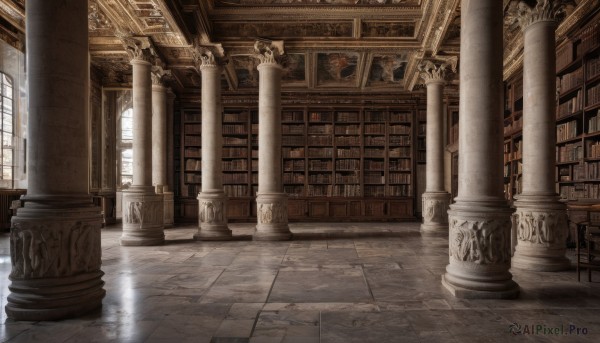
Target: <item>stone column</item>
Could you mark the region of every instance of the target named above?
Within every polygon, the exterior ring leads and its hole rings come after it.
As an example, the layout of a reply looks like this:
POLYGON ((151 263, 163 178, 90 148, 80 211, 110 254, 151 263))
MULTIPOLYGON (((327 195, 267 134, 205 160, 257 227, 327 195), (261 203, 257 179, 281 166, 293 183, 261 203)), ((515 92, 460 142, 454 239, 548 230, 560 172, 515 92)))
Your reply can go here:
POLYGON ((133 67, 133 87, 132 91, 133 101, 133 184, 127 189, 123 191, 123 233, 120 241, 122 245, 156 245, 164 243, 163 195, 156 195, 152 182, 152 93, 151 70, 154 54, 149 40, 145 38, 121 37, 131 58, 131 63, 133 67))
MULTIPOLYGON (((444 132, 443 91, 445 83, 446 69, 450 64, 443 62, 426 61, 418 67, 425 82, 427 90, 426 159, 426 189, 422 196, 423 212, 423 222, 421 226, 421 233, 448 233, 448 217, 447 213, 451 198, 450 194, 444 189, 444 132)), ((455 66, 456 58, 450 61, 455 66)))
POLYGON ((101 306, 104 295, 101 266, 101 234, 102 216, 100 208, 93 205, 92 198, 88 193, 88 177, 89 165, 87 106, 88 96, 88 2, 70 1, 57 6, 52 1, 30 0, 27 4, 26 27, 29 114, 28 137, 28 193, 21 198, 25 204, 12 219, 10 246, 12 270, 9 276, 10 284, 5 310, 10 319, 28 321, 55 320, 77 316, 101 306))
POLYGON ((558 24, 556 18, 564 9, 564 1, 556 0, 538 0, 537 5, 530 7, 524 2, 520 3, 517 10, 516 17, 523 31, 524 38, 523 87, 524 88, 523 109, 523 192, 517 196, 515 219, 517 227, 517 244, 511 267, 536 271, 556 271, 568 269, 571 265, 566 256, 566 239, 568 231, 566 205, 560 202, 560 198, 555 190, 555 166, 556 124, 555 113, 556 109, 555 90, 555 31, 558 24))
POLYGON ((174 105, 175 95, 170 88, 167 91, 167 183, 169 191, 163 192, 165 205, 164 206, 165 227, 169 227, 174 225, 174 195, 173 191, 175 186, 174 181, 174 131, 173 127, 174 115, 174 105))
POLYGON ((458 195, 454 204, 450 205, 449 216, 449 263, 441 282, 454 296, 464 298, 512 298, 518 296, 519 288, 509 272, 510 264, 511 210, 504 198, 503 189, 503 104, 502 55, 503 19, 503 7, 501 1, 462 0, 461 7, 460 109, 459 158, 459 172, 458 195))
POLYGON ((281 134, 281 79, 282 67, 275 59, 284 53, 282 41, 266 44, 257 41, 255 45, 256 57, 261 61, 257 68, 259 73, 259 140, 258 170, 257 217, 258 221, 254 235, 254 240, 286 240, 291 238, 291 233, 288 226, 287 196, 283 191, 282 179, 281 134))
POLYGON ((152 183, 155 188, 156 193, 163 196, 164 226, 171 226, 173 223, 173 193, 169 191, 167 180, 167 89, 164 85, 165 79, 170 75, 170 71, 163 70, 161 66, 154 66, 152 74, 152 165, 152 183))
POLYGON ((224 192, 222 182, 222 116, 221 93, 221 77, 222 69, 212 51, 199 47, 195 54, 202 76, 202 189, 198 196, 199 206, 199 231, 193 236, 197 240, 226 240, 231 239, 232 233, 227 224, 227 198, 224 192))

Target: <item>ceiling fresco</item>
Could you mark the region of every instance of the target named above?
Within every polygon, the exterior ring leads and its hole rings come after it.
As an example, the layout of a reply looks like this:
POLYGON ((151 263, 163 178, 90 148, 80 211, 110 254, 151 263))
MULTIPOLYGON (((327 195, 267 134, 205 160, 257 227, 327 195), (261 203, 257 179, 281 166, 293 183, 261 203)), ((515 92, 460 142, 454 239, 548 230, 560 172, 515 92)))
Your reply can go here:
POLYGON ((367 82, 367 86, 387 86, 397 84, 403 81, 405 74, 407 63, 407 55, 381 55, 379 56, 374 56, 370 68, 369 76, 367 82))
POLYGON ((317 68, 317 85, 326 86, 340 86, 345 87, 352 86, 356 86, 357 75, 359 59, 359 54, 352 52, 329 52, 325 53, 318 53, 316 58, 317 68))
POLYGON ((422 0, 215 0, 214 2, 216 6, 246 6, 250 5, 255 6, 265 6, 282 5, 291 6, 316 5, 349 6, 357 5, 362 6, 366 5, 385 6, 417 6, 422 0))

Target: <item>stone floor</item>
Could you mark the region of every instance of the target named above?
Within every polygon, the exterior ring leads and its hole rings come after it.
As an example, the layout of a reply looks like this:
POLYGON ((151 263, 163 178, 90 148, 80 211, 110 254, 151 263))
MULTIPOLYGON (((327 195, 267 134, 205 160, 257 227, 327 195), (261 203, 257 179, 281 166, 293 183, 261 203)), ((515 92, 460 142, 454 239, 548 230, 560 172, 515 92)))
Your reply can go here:
MULTIPOLYGON (((521 285, 521 296, 515 300, 462 300, 454 298, 441 286, 440 278, 448 259, 446 237, 421 237, 418 223, 290 224, 296 238, 287 242, 255 242, 250 240, 252 224, 232 224, 231 228, 241 240, 228 242, 198 242, 191 240, 195 227, 182 227, 166 230, 167 244, 157 247, 123 247, 118 245, 119 227, 103 229, 103 268, 107 294, 102 309, 78 319, 55 322, 14 322, 0 314, 0 342, 248 342, 500 342, 523 341, 556 342, 600 342, 600 273, 596 272, 596 283, 577 282, 574 270, 557 273, 540 273, 513 271, 514 279, 521 285), (511 335, 511 326, 521 328, 522 335, 511 335)), ((5 308, 10 264, 8 233, 0 233, 0 305, 5 308)))

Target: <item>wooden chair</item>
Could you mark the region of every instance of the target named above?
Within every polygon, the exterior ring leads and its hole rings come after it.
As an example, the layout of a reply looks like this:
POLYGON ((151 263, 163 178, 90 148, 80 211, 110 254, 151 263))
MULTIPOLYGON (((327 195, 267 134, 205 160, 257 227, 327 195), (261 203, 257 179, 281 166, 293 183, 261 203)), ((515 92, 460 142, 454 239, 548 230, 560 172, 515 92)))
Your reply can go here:
POLYGON ((577 228, 576 248, 577 260, 577 278, 580 282, 580 269, 587 269, 588 275, 588 282, 591 282, 592 269, 600 270, 600 223, 594 223, 588 222, 586 223, 580 223, 577 228), (586 249, 582 251, 582 245, 586 249))

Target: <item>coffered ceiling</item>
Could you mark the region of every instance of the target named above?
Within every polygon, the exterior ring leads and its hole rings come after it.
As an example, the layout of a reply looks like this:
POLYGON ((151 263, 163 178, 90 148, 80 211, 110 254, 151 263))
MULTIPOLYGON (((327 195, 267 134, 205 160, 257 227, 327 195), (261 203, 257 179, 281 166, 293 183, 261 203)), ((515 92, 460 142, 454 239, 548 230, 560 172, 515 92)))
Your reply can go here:
MULTIPOLYGON (((129 59, 119 36, 149 36, 161 60, 172 73, 171 84, 177 94, 194 94, 200 91, 201 78, 193 57, 194 45, 218 46, 227 61, 223 75, 224 90, 230 93, 256 93, 258 77, 253 48, 255 40, 283 40, 286 56, 284 65, 283 90, 290 92, 313 93, 325 92, 350 94, 363 93, 400 93, 414 90, 420 82, 417 66, 425 58, 445 58, 459 55, 460 19, 460 0, 89 0, 89 31, 92 62, 102 73, 104 86, 128 85, 131 78, 129 59)), ((24 39, 25 0, 0 0, 0 38, 22 50, 24 39)), ((522 33, 507 25, 505 34, 505 77, 518 68, 522 62, 522 33)), ((598 5, 598 0, 579 0, 572 19, 564 22, 558 32, 564 31, 576 24, 578 10, 580 16, 598 5)), ((504 0, 505 11, 510 11, 510 0, 504 0)))

